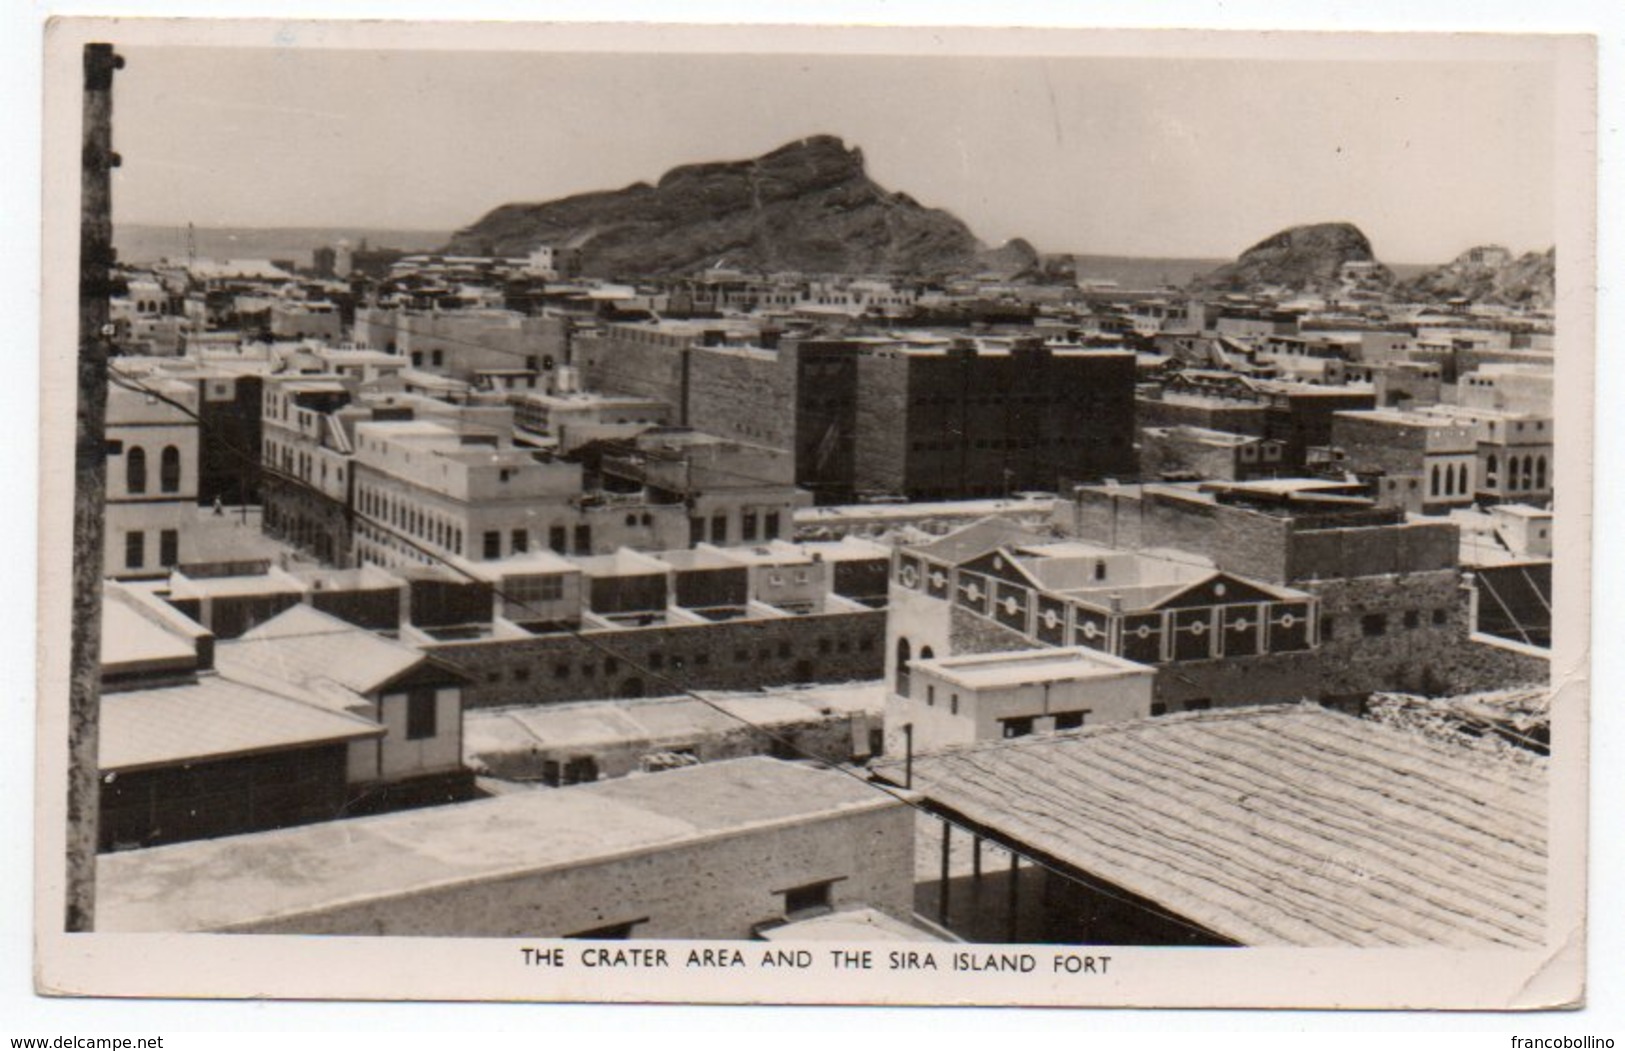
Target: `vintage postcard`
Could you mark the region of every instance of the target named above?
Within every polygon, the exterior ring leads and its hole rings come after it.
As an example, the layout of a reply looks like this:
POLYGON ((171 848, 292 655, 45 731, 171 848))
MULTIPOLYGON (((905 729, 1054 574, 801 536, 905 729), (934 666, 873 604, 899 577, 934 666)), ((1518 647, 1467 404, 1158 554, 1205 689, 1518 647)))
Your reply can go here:
POLYGON ((1595 251, 1595 41, 1581 36, 559 25, 60 19, 48 26, 36 880, 38 990, 44 994, 152 997, 1486 1009, 1575 1007, 1584 997, 1595 251))

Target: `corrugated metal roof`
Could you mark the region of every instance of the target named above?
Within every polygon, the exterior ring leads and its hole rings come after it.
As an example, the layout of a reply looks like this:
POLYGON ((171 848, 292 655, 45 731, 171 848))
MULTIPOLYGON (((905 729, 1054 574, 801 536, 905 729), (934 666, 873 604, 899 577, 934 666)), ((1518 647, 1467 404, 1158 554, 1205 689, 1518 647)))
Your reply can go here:
POLYGON ((108 694, 102 699, 98 766, 105 772, 124 772, 151 767, 349 740, 382 734, 382 728, 369 720, 324 709, 217 677, 206 677, 194 683, 108 694))
MULTIPOLYGON (((1244 945, 1530 947, 1543 942, 1546 868, 1545 764, 1504 762, 1309 705, 1228 710, 1108 725, 1090 730, 979 746, 914 757, 913 787, 936 802, 1082 872, 1089 873, 1244 945)), ((901 763, 879 764, 889 778, 899 779, 901 763)))

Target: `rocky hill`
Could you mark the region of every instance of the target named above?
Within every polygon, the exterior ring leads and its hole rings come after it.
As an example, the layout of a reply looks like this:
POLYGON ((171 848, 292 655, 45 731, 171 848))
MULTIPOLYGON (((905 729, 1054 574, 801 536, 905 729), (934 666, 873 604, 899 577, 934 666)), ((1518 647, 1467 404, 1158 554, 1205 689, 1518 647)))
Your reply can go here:
POLYGON ((1333 292, 1345 287, 1345 263, 1376 264, 1361 276, 1360 284, 1381 286, 1392 282, 1392 273, 1376 261, 1369 239, 1356 227, 1346 221, 1298 226, 1277 233, 1243 252, 1236 260, 1196 279, 1191 286, 1194 290, 1214 292, 1249 292, 1271 287, 1310 292, 1333 292))
POLYGON ((953 214, 923 206, 905 194, 886 191, 866 175, 861 150, 847 147, 839 138, 820 135, 796 141, 752 160, 687 165, 667 172, 656 184, 638 183, 619 190, 584 194, 547 202, 502 205, 454 235, 447 252, 522 255, 540 244, 579 246, 584 272, 594 276, 679 274, 715 267, 776 271, 879 273, 926 275, 1025 265, 1020 247, 989 251, 953 214))
POLYGON ((1442 302, 1454 299, 1465 299, 1474 302, 1550 309, 1555 298, 1555 248, 1514 257, 1502 246, 1488 245, 1470 249, 1448 264, 1426 273, 1402 286, 1401 293, 1420 300, 1442 302))

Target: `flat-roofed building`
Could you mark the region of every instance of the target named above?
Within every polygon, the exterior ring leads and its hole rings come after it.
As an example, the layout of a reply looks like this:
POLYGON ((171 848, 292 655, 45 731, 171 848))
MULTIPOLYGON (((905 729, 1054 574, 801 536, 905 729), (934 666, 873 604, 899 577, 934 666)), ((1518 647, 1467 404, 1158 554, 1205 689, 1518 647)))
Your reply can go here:
POLYGON ((149 394, 114 383, 108 393, 106 421, 107 454, 103 562, 105 574, 124 580, 163 577, 173 566, 193 560, 198 497, 199 443, 196 387, 183 381, 150 378, 141 382, 156 393, 149 394))
POLYGON ((917 751, 1075 729, 1087 725, 1150 717, 1155 669, 1082 646, 952 656, 911 661, 909 694, 889 693, 887 704, 888 753, 897 754, 905 747, 903 726, 917 751))
POLYGON ((1403 498, 1386 487, 1380 489, 1380 502, 1436 515, 1453 507, 1470 506, 1477 490, 1478 440, 1474 423, 1438 414, 1390 409, 1338 412, 1333 419, 1331 444, 1342 451, 1346 468, 1359 474, 1374 474, 1393 481, 1417 481, 1414 501, 1408 485, 1403 498))
POLYGON ((869 907, 906 922, 912 917, 914 812, 904 801, 841 773, 764 758, 745 758, 553 790, 522 792, 470 803, 105 856, 98 869, 98 929, 104 931, 170 931, 408 936, 747 939, 786 922, 869 907))
POLYGON ((887 625, 887 670, 894 694, 917 701, 923 696, 910 671, 916 662, 974 653, 1077 646, 1159 669, 1148 713, 1302 698, 1316 691, 1316 602, 1311 594, 1226 573, 1200 557, 1176 552, 1129 551, 1039 536, 995 517, 928 543, 900 548, 894 556, 887 625))

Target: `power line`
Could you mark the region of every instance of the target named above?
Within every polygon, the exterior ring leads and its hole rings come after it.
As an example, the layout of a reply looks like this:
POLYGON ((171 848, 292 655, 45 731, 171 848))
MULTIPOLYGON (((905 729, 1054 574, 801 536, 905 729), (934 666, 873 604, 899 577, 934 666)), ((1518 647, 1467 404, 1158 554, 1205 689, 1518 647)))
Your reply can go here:
MULTIPOLYGON (((840 773, 915 810, 980 839, 983 834, 917 802, 898 790, 865 776, 843 764, 833 763, 804 749, 792 739, 756 723, 669 676, 664 671, 647 666, 610 647, 597 638, 567 626, 560 632, 609 657, 625 663, 631 670, 662 684, 745 726, 824 769, 840 773)), ((273 468, 265 468, 228 440, 221 443, 234 455, 282 480, 323 500, 338 504, 348 517, 362 521, 392 535, 455 572, 474 581, 491 587, 494 595, 521 608, 543 613, 530 603, 514 597, 396 529, 355 511, 348 505, 299 478, 273 468)), ((1205 937, 1211 937, 1212 933, 1175 915, 1112 892, 1111 887, 1081 877, 1007 845, 1000 844, 1007 853, 1088 890, 1205 937)), ((203 428, 210 424, 186 404, 124 376, 116 381, 121 387, 156 398, 187 414, 203 428)))

